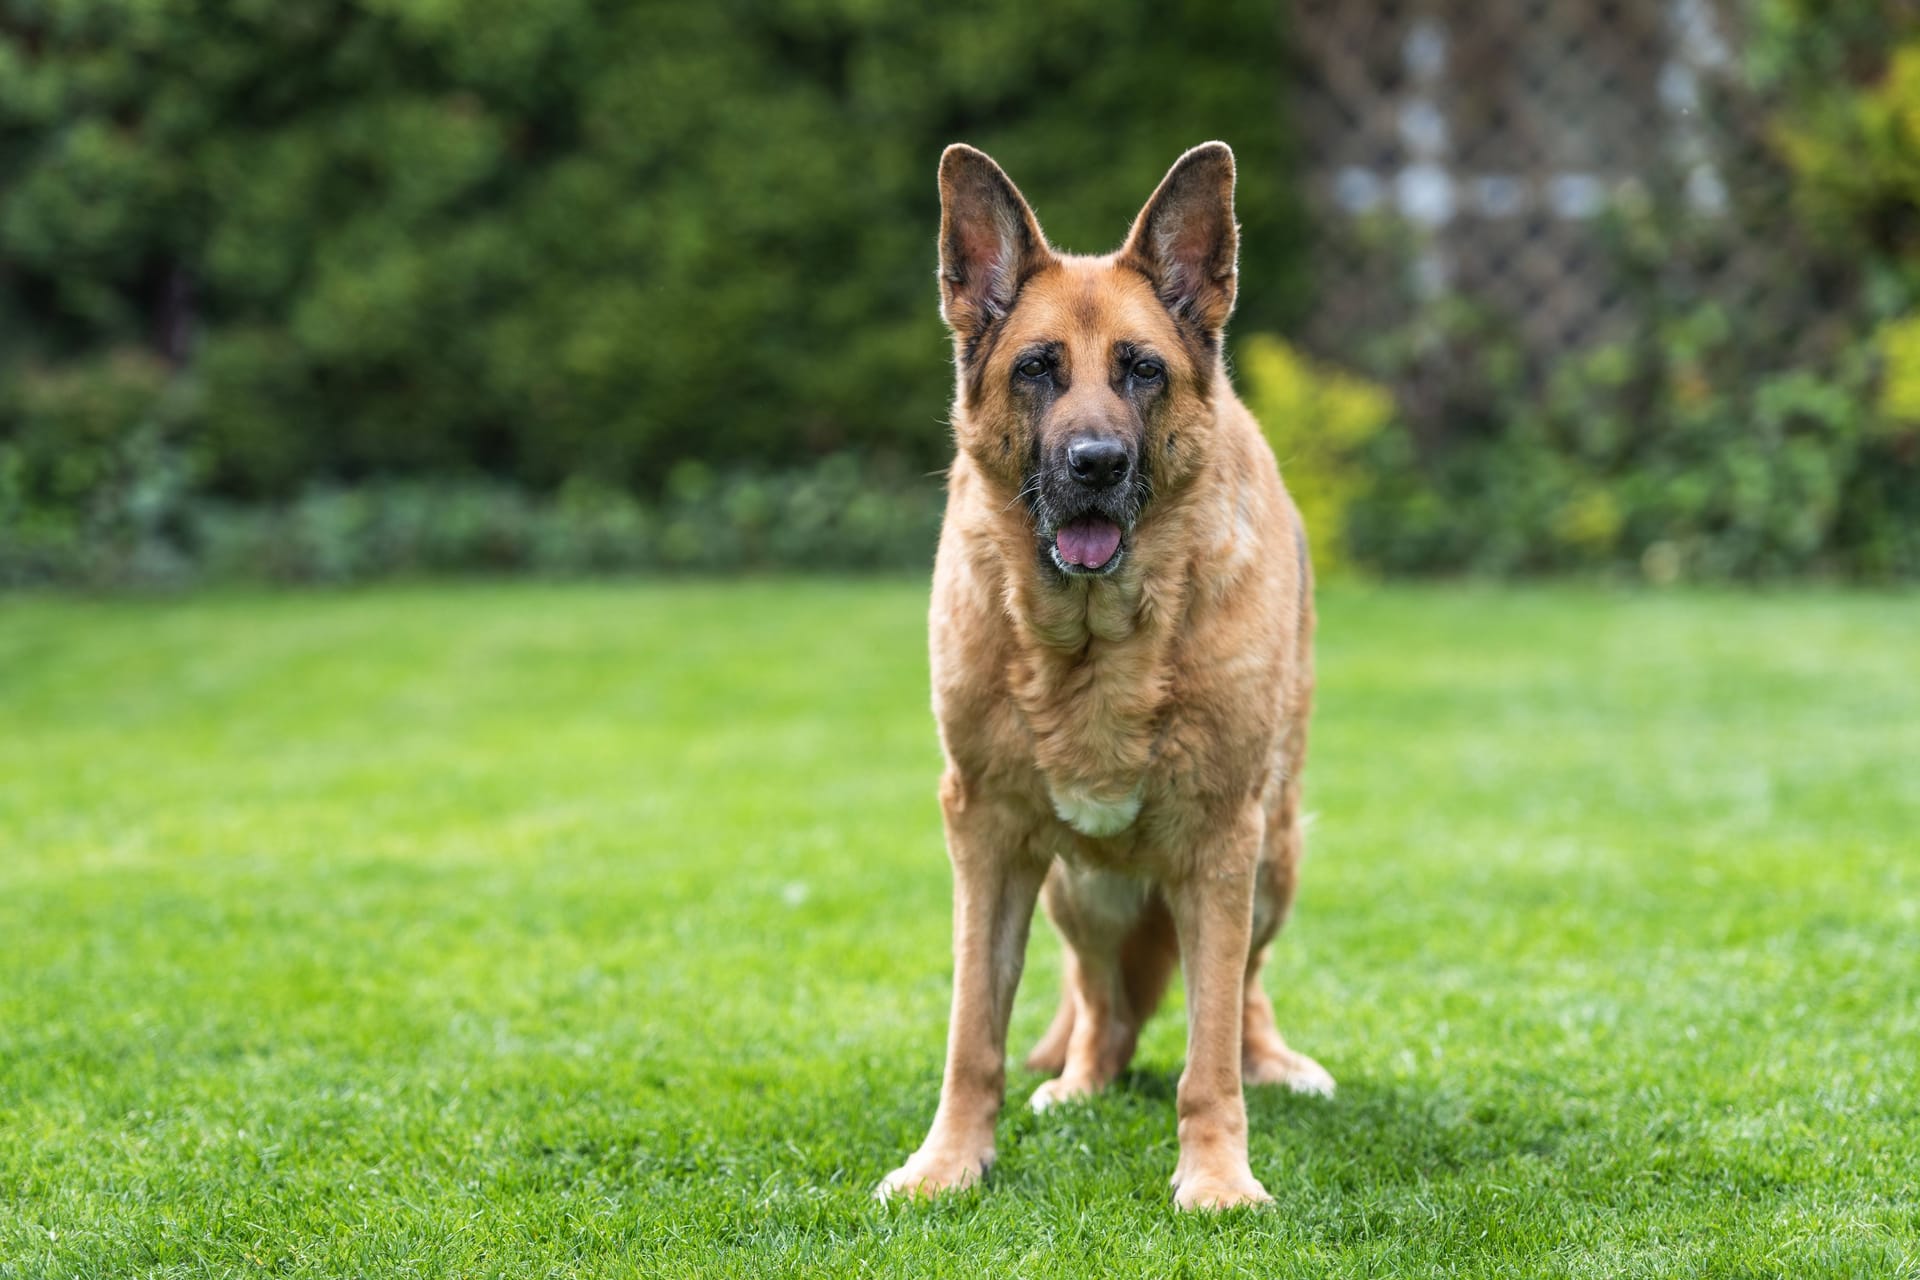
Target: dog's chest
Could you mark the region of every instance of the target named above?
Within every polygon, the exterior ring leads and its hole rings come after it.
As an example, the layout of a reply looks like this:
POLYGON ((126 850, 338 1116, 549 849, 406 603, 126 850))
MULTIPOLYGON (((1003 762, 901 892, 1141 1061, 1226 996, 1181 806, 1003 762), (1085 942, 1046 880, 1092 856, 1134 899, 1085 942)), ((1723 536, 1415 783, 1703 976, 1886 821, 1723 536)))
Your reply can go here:
POLYGON ((1098 663, 1044 672, 1016 696, 1033 740, 1035 759, 1054 811, 1061 821, 1083 836, 1103 839, 1121 835, 1134 826, 1142 811, 1157 729, 1167 711, 1164 677, 1151 666, 1135 666, 1126 653, 1105 655, 1098 663))
POLYGON ((1004 762, 1009 751, 1028 757, 1053 813, 1064 826, 1086 838, 1105 841, 1137 830, 1143 808, 1157 792, 1151 778, 1155 743, 1171 710, 1174 670, 1171 620, 1181 617, 1179 587, 1153 587, 1123 579, 1096 583, 1071 592, 1041 591, 1029 584, 1010 593, 1004 615, 1013 618, 1013 642, 1004 649, 1004 689, 1012 734, 996 752, 1004 762))

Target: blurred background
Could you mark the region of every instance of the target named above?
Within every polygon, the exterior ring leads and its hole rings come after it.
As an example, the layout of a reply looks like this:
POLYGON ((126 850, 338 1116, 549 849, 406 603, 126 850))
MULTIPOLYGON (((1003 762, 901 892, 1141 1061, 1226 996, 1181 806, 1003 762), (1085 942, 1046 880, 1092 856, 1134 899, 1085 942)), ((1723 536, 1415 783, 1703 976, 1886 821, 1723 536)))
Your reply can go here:
POLYGON ((1105 252, 1178 152, 1215 136, 1237 149, 1245 260, 1230 356, 1308 515, 1324 567, 1373 574, 1580 572, 1639 581, 1920 576, 1920 31, 1912 0, 1486 0, 1285 0, 1188 5, 1102 0, 922 7, 841 0, 685 4, 475 0, 12 0, 0 5, 0 583, 105 585, 242 580, 334 581, 413 573, 925 568, 938 525, 951 367, 934 305, 935 161, 950 140, 984 146, 1023 187, 1056 244, 1105 252))

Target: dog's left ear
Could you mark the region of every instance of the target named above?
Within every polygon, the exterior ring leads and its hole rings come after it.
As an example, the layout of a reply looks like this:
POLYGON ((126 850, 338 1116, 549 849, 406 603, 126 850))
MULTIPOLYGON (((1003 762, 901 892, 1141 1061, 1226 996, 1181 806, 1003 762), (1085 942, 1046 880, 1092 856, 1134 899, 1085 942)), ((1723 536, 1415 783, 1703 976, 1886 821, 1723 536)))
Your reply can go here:
POLYGON ((1143 271, 1152 280, 1164 304, 1178 318, 1188 319, 1211 336, 1217 336, 1234 307, 1237 271, 1237 231, 1233 209, 1235 169, 1232 151, 1226 144, 1214 140, 1189 150, 1174 164, 1135 221, 1119 260, 1143 271))

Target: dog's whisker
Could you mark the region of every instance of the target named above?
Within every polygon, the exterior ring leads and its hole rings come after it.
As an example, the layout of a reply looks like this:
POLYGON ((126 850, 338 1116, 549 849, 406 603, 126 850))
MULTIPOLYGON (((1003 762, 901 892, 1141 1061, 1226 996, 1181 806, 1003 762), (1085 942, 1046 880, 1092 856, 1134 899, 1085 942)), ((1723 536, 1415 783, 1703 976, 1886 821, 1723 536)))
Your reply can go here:
POLYGON ((1040 496, 1040 477, 1036 475, 1021 486, 1012 499, 1002 509, 1002 513, 1010 509, 1017 504, 1028 498, 1040 496))

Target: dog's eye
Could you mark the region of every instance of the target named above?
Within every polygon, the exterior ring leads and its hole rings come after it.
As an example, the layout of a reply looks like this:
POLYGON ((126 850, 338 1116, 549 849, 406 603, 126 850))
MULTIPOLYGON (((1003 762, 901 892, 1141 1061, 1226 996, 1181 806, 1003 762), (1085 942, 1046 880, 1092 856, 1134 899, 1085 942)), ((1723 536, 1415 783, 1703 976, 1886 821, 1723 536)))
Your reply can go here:
POLYGON ((1163 375, 1163 367, 1159 362, 1151 360, 1142 360, 1135 363, 1132 369, 1132 376, 1137 380, 1143 382, 1153 382, 1159 380, 1163 375))
POLYGON ((1040 357, 1029 357, 1019 363, 1016 367, 1017 371, 1024 377, 1037 379, 1045 375, 1049 368, 1048 363, 1040 357))

